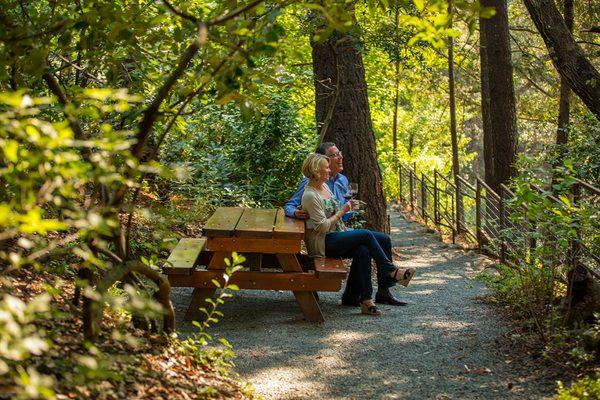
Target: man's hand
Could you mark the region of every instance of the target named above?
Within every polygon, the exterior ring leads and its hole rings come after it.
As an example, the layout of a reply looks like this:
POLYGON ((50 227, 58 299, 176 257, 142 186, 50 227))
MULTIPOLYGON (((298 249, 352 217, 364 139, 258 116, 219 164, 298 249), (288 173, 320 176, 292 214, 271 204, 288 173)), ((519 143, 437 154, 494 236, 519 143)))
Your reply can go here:
POLYGON ((309 215, 307 211, 299 209, 296 209, 294 213, 294 217, 300 219, 308 219, 309 217, 309 215))

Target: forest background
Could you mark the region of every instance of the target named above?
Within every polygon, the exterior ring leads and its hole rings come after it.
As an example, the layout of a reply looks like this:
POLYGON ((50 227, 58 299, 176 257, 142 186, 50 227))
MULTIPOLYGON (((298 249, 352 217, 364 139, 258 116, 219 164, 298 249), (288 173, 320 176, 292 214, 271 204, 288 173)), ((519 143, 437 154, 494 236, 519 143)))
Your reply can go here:
MULTIPOLYGON (((107 381, 125 390, 114 373, 116 362, 101 351, 114 340, 130 345, 148 337, 133 339, 127 327, 137 319, 162 316, 164 330, 173 330, 173 311, 168 300, 168 284, 157 268, 179 236, 197 236, 202 221, 218 206, 280 207, 297 187, 302 159, 316 147, 322 126, 316 122, 313 47, 340 33, 355 38, 364 66, 368 106, 385 197, 390 200, 398 196, 398 164, 415 165, 418 170, 449 175, 453 167, 448 70, 448 42, 453 37, 458 157, 461 174, 468 177, 485 176, 478 23, 495 15, 494 8, 468 1, 456 2, 450 15, 445 1, 256 2, 62 1, 40 2, 4 1, 0 14, 0 144, 2 149, 0 186, 0 254, 4 292, 0 342, 0 373, 19 395, 53 397, 56 393, 87 385, 87 390, 98 391, 97 383, 107 381), (62 331, 53 332, 57 319, 84 330, 68 357, 55 351, 62 331), (60 372, 43 370, 48 358, 61 360, 60 372), (19 295, 19 285, 30 278, 38 288, 19 295)), ((553 166, 596 185, 600 184, 598 143, 600 128, 597 118, 576 96, 572 96, 567 144, 556 145, 561 79, 543 40, 520 1, 510 1, 507 10, 516 107, 517 146, 523 179, 534 175, 548 182, 553 166)), ((594 66, 598 66, 600 3, 587 0, 574 2, 574 37, 594 66)), ((168 343, 182 353, 196 348, 198 365, 227 365, 228 352, 207 356, 208 337, 200 324, 199 335, 186 342, 168 343)), ((593 363, 593 356, 580 356, 572 364, 593 363)), ((512 293, 519 293, 519 285, 510 280, 512 293)), ((543 330, 544 345, 553 339, 543 330)), ((360 197, 369 203, 367 189, 360 197)), ((337 143, 342 152, 350 144, 337 143)))

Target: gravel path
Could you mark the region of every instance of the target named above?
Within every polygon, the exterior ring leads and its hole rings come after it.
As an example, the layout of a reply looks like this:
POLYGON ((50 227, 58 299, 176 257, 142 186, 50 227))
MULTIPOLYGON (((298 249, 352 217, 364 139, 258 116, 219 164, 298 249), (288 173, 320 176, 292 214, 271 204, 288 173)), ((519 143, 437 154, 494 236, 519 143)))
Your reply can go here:
MULTIPOLYGON (((221 309, 226 316, 210 330, 215 337, 223 336, 231 342, 237 354, 236 371, 252 383, 257 391, 267 399, 537 399, 552 398, 554 383, 514 361, 502 335, 508 331, 507 323, 500 318, 493 308, 476 299, 488 292, 483 284, 471 278, 489 261, 482 257, 439 242, 420 225, 406 220, 397 212, 392 212, 392 244, 405 256, 404 263, 417 268, 417 273, 408 288, 393 288, 394 295, 410 304, 404 307, 381 306, 383 316, 379 318, 360 315, 360 309, 340 306, 341 293, 320 293, 320 304, 326 320, 322 325, 304 322, 292 294, 287 292, 241 291, 221 309)), ((191 289, 176 288, 172 296, 179 319, 183 316, 191 295, 191 289)), ((178 319, 178 325, 183 334, 196 328, 178 319)))

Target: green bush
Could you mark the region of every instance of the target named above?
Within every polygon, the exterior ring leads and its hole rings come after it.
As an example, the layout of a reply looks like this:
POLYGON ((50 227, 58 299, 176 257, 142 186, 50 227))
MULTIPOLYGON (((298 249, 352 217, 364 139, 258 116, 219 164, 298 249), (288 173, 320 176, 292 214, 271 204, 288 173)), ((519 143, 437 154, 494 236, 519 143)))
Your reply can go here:
MULTIPOLYGON (((288 101, 285 94, 270 94, 265 103, 263 114, 245 116, 239 108, 231 105, 214 105, 206 106, 202 117, 187 126, 182 136, 169 139, 161 154, 161 161, 179 172, 179 180, 168 189, 188 198, 194 198, 209 207, 225 205, 244 205, 256 207, 280 206, 287 201, 301 177, 300 167, 304 158, 316 145, 311 127, 303 123, 298 113, 288 101)), ((162 185, 171 185, 167 181, 162 185)))
POLYGON ((558 381, 558 391, 556 399, 559 400, 595 400, 600 399, 600 375, 596 374, 595 376, 587 376, 573 383, 570 387, 566 388, 562 382, 558 381))

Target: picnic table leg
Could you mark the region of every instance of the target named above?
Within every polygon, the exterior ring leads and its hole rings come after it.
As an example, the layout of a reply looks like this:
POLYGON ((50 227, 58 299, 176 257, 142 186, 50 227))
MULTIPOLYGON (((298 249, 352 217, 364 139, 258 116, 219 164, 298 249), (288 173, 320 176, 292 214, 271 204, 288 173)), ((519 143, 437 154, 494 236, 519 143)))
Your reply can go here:
MULTIPOLYGON (((211 305, 205 301, 208 298, 214 298, 214 296, 216 289, 210 288, 195 288, 193 292, 191 301, 186 312, 185 319, 186 321, 201 320, 205 319, 206 315, 199 309, 203 307, 207 308, 211 305)), ((230 254, 226 252, 218 251, 213 254, 208 266, 208 269, 219 270, 225 269, 224 258, 230 254)))
POLYGON ((201 307, 208 308, 210 305, 206 301, 207 298, 213 298, 215 293, 216 289, 195 288, 193 292, 192 297, 184 318, 187 321, 202 320, 206 318, 206 316, 200 309, 201 307))
MULTIPOLYGON (((323 322, 324 318, 317 301, 312 291, 293 291, 295 298, 301 309, 306 320, 313 322, 323 322)), ((287 272, 303 272, 300 264, 294 254, 277 254, 278 261, 281 265, 283 270, 287 272)))

